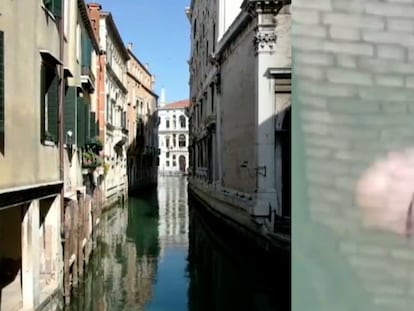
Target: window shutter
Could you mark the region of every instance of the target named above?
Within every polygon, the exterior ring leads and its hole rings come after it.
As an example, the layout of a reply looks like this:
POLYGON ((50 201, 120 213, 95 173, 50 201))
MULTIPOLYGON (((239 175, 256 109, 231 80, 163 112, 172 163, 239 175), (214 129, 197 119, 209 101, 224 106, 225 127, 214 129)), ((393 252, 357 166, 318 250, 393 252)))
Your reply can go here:
POLYGON ((85 111, 84 109, 85 116, 85 142, 87 142, 91 138, 91 130, 90 113, 90 106, 89 102, 86 101, 84 102, 85 106, 85 111))
POLYGON ((53 1, 52 6, 52 13, 57 17, 62 17, 62 0, 51 0, 53 1))
POLYGON ((95 124, 96 128, 96 136, 100 136, 100 135, 99 120, 97 119, 95 124))
POLYGON ((4 152, 4 144, 5 122, 5 102, 4 98, 5 94, 4 85, 4 32, 0 31, 0 152, 4 152))
POLYGON ((76 113, 77 95, 77 91, 76 87, 70 86, 66 92, 64 110, 64 135, 65 143, 70 144, 75 144, 77 135, 76 136, 77 131, 76 124, 76 113), (67 136, 68 131, 72 131, 72 137, 67 136))
POLYGON ((77 104, 77 132, 78 136, 77 137, 77 143, 78 147, 80 147, 84 146, 85 142, 85 127, 86 129, 85 122, 85 105, 84 98, 80 97, 78 97, 77 104))
POLYGON ((82 57, 82 66, 87 67, 91 67, 92 47, 91 41, 85 29, 82 29, 81 33, 82 57))
POLYGON ((47 114, 48 122, 48 126, 47 130, 51 135, 52 141, 56 143, 58 142, 58 77, 59 76, 55 75, 49 88, 47 98, 48 96, 48 107, 47 105, 48 111, 48 116, 47 114))
POLYGON ((90 136, 91 138, 95 138, 97 136, 96 127, 95 117, 96 113, 94 112, 90 112, 90 136))

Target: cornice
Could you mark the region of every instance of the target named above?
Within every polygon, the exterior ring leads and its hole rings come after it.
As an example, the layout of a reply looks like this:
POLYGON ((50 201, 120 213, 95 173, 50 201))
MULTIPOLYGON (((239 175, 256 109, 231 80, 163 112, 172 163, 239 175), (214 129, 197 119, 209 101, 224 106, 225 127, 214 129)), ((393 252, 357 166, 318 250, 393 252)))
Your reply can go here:
POLYGON ((111 13, 107 12, 101 12, 101 17, 102 15, 105 19, 107 27, 111 30, 109 33, 114 36, 114 43, 118 46, 125 61, 129 60, 130 58, 129 54, 124 44, 121 36, 114 21, 111 13))
POLYGON ((153 96, 158 99, 159 97, 159 96, 146 86, 141 82, 138 78, 128 71, 127 74, 130 78, 131 78, 141 86, 149 93, 153 96))
POLYGON ((106 68, 108 73, 118 86, 126 95, 128 92, 127 88, 124 85, 113 70, 111 66, 108 64, 106 64, 106 68))

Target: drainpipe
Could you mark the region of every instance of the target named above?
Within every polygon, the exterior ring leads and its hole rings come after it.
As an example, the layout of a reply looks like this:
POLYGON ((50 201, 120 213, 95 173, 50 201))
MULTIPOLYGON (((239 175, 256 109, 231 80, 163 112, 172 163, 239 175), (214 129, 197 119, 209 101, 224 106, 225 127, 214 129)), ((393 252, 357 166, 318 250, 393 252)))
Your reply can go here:
POLYGON ((58 22, 58 29, 59 33, 60 45, 59 57, 62 62, 62 64, 59 69, 60 82, 59 87, 59 115, 58 119, 59 133, 59 173, 60 178, 63 182, 63 185, 61 189, 61 195, 60 199, 61 209, 61 226, 60 230, 61 238, 64 239, 64 196, 65 192, 64 175, 64 121, 63 117, 64 115, 64 101, 65 91, 64 68, 64 9, 64 0, 62 0, 61 6, 62 8, 58 22))

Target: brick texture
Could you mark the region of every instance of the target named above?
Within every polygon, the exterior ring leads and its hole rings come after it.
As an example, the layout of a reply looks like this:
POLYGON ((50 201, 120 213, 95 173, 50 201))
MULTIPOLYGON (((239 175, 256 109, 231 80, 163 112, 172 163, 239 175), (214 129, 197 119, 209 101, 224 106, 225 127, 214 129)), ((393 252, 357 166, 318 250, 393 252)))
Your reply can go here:
MULTIPOLYGON (((393 150, 402 150, 414 145, 414 0, 296 0, 293 5, 292 49, 294 57, 293 71, 295 79, 294 91, 296 100, 292 104, 300 106, 300 127, 303 133, 306 165, 305 175, 308 198, 307 208, 313 225, 330 228, 336 247, 336 251, 353 273, 355 286, 367 292, 366 310, 410 310, 414 302, 414 243, 388 232, 375 232, 363 227, 359 208, 355 202, 355 184, 362 172, 378 158, 393 150)), ((310 306, 309 309, 325 310, 320 306, 310 306)))

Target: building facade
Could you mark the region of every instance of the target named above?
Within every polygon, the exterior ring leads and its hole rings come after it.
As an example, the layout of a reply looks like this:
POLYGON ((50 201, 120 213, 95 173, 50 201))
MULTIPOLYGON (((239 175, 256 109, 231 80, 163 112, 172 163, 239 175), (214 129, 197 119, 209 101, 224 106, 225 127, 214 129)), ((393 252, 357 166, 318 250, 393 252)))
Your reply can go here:
POLYGON ((121 196, 126 195, 127 189, 127 168, 126 145, 128 141, 127 116, 127 101, 128 97, 127 82, 127 63, 130 57, 113 19, 111 13, 102 11, 101 5, 96 3, 88 4, 90 17, 93 23, 96 35, 99 39, 99 44, 101 51, 98 62, 99 66, 98 104, 98 111, 99 133, 104 145, 104 192, 105 200, 110 201, 115 201, 121 196))
POLYGON ((180 175, 187 174, 189 162, 188 148, 189 144, 189 121, 185 111, 189 106, 189 100, 181 100, 181 101, 165 104, 161 103, 158 111, 159 119, 159 135, 160 151, 159 174, 162 175, 180 175))
POLYGON ((130 58, 128 62, 128 72, 127 85, 128 91, 127 126, 129 132, 128 151, 128 165, 127 170, 129 179, 128 182, 129 190, 132 191, 148 186, 152 186, 157 184, 158 157, 158 115, 157 111, 158 101, 158 96, 154 91, 155 77, 151 74, 147 65, 142 64, 140 60, 135 56, 132 50, 132 44, 129 44, 128 51, 130 58))
POLYGON ((63 177, 62 144, 59 127, 60 120, 58 112, 62 104, 61 92, 63 85, 63 54, 61 48, 62 38, 59 26, 62 20, 62 11, 59 7, 43 1, 15 2, 5 1, 0 6, 0 160, 0 252, 0 310, 31 310, 39 305, 54 292, 61 290, 62 270, 61 220, 63 177))
POLYGON ((192 24, 191 38, 192 46, 190 63, 190 86, 191 106, 189 110, 190 124, 190 147, 191 177, 189 181, 189 188, 192 193, 235 221, 242 224, 252 232, 259 230, 265 240, 282 240, 286 245, 286 235, 279 232, 290 217, 290 167, 289 140, 282 137, 289 137, 291 52, 290 47, 290 1, 272 1, 247 0, 243 1, 233 1, 230 7, 228 1, 205 2, 193 0, 186 13, 192 24))

